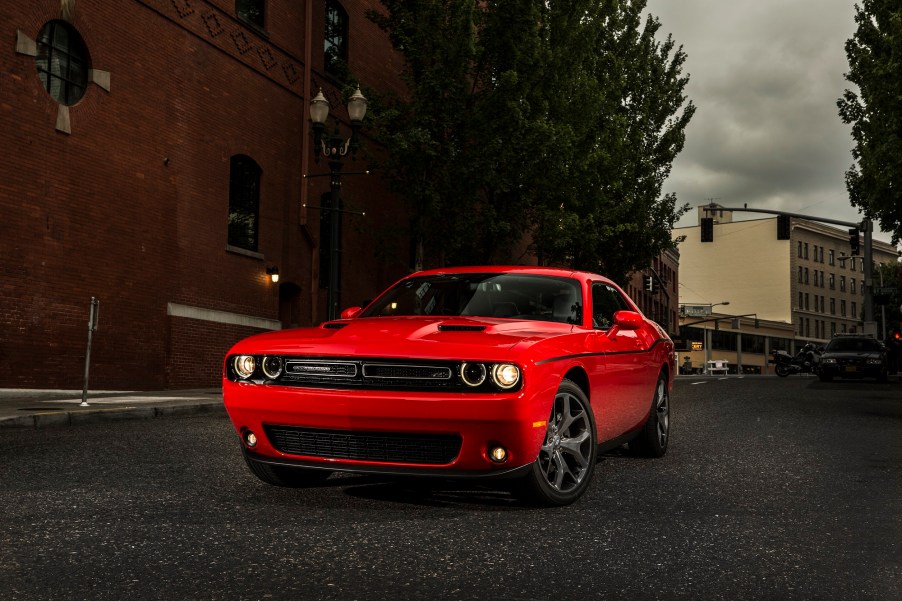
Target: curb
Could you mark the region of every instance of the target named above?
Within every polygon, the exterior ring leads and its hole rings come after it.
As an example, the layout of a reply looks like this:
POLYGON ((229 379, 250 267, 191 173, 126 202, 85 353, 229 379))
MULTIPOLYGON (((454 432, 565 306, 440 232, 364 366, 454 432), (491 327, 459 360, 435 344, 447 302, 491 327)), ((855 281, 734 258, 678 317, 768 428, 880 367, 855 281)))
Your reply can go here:
POLYGON ((226 414, 221 400, 207 402, 192 403, 150 407, 134 407, 80 410, 50 410, 43 412, 4 418, 0 418, 0 429, 40 429, 63 426, 72 426, 93 423, 112 422, 128 420, 141 420, 202 414, 226 414))

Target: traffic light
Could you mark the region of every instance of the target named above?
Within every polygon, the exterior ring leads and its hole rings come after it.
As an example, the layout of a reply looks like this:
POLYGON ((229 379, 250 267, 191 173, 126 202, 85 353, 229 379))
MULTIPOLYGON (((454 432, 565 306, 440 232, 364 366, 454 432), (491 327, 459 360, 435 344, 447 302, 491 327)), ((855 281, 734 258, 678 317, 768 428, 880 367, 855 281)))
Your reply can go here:
POLYGON ((849 234, 849 241, 851 249, 850 254, 855 256, 860 254, 860 234, 858 228, 852 228, 848 230, 849 234))
POLYGON ((790 216, 785 214, 780 214, 777 218, 777 240, 790 240, 791 237, 790 232, 791 231, 790 224, 790 216))
POLYGON ((643 286, 646 291, 650 292, 654 292, 654 280, 652 276, 648 275, 643 275, 643 286))
POLYGON ((713 218, 707 217, 701 219, 701 242, 713 242, 713 218))

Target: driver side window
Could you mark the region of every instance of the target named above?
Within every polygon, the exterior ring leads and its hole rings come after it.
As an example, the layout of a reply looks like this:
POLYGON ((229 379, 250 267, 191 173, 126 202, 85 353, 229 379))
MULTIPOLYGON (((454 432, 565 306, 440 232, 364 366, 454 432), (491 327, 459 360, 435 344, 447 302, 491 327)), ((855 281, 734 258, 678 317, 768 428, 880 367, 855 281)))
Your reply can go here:
POLYGON ((622 310, 628 310, 629 308, 619 292, 608 284, 602 283, 593 283, 592 288, 592 309, 593 327, 597 329, 607 330, 614 324, 613 317, 615 312, 622 310))

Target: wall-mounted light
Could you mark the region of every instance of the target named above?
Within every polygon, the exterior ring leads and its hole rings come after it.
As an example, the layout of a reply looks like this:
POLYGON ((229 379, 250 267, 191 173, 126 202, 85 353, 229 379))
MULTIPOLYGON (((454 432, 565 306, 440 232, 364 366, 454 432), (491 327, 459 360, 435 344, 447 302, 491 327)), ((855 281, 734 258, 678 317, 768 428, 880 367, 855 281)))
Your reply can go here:
POLYGON ((266 274, 270 276, 272 283, 278 283, 279 279, 279 271, 278 267, 274 266, 266 268, 266 274))

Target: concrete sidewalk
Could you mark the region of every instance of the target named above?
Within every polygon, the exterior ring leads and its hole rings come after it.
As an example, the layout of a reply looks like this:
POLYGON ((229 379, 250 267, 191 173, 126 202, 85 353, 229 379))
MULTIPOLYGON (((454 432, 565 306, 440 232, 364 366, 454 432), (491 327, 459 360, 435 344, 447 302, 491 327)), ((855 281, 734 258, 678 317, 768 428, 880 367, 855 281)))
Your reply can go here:
POLYGON ((38 428, 127 419, 150 419, 164 416, 224 412, 221 388, 154 391, 88 391, 87 406, 82 406, 82 390, 46 390, 0 389, 0 428, 38 428))

